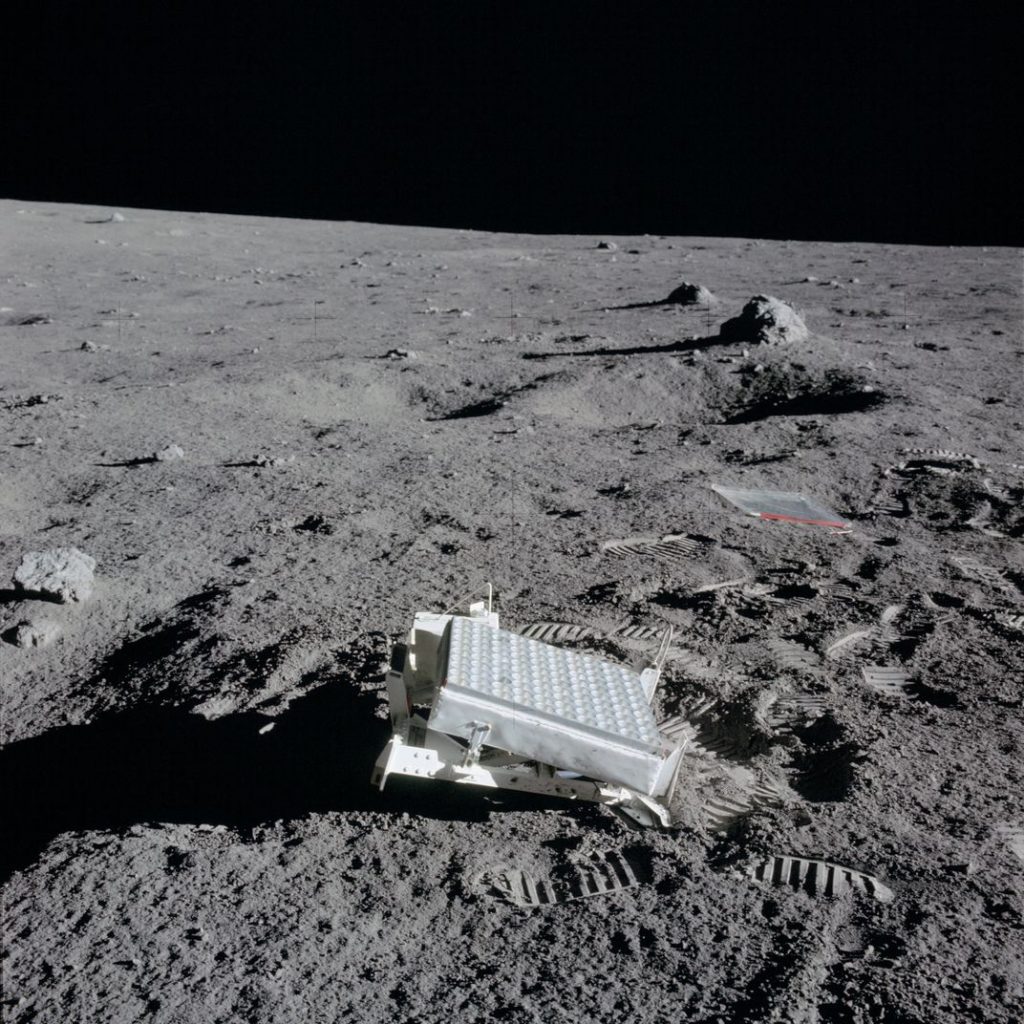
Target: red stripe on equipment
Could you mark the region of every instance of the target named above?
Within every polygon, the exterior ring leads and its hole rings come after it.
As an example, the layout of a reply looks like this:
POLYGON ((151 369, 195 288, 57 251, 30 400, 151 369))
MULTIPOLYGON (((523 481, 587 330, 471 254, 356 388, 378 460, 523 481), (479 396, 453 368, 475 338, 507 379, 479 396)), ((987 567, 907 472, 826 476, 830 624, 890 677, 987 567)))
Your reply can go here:
POLYGON ((765 513, 756 513, 760 518, 768 520, 775 520, 826 526, 844 529, 850 525, 842 522, 803 518, 781 514, 765 513))

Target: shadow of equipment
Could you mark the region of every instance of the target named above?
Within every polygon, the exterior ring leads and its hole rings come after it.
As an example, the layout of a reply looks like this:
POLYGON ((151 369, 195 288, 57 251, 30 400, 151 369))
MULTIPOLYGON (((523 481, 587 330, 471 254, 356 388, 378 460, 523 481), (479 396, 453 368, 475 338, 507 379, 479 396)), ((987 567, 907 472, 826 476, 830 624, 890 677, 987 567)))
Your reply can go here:
POLYGON ((565 804, 508 792, 497 800, 481 789, 419 780, 392 780, 383 794, 369 784, 372 765, 389 737, 388 723, 374 716, 377 696, 330 682, 292 704, 288 711, 273 719, 249 712, 210 721, 181 709, 139 709, 107 716, 90 724, 59 727, 40 736, 11 744, 0 752, 0 771, 5 781, 0 801, 0 822, 5 838, 0 856, 0 881, 34 862, 50 840, 68 831, 119 830, 144 822, 205 823, 244 828, 319 812, 374 811, 449 820, 485 821, 491 809, 565 808, 565 804), (259 732, 273 721, 273 730, 259 732))

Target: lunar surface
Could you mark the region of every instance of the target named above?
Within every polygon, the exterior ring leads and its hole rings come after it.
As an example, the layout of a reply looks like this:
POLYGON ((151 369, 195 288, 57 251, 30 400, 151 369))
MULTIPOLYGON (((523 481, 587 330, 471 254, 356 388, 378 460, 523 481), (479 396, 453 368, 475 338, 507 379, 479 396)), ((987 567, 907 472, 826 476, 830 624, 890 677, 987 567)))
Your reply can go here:
POLYGON ((1024 826, 1021 253, 1011 250, 696 238, 536 236, 8 202, 0 203, 3 279, 0 319, 0 662, 3 709, 3 1018, 12 1022, 736 1022, 1010 1022, 1024 1006, 1024 826), (631 828, 606 808, 396 777, 379 793, 368 779, 389 733, 384 676, 390 645, 407 633, 414 613, 484 594, 491 583, 503 627, 633 666, 652 656, 668 625, 674 636, 654 709, 665 734, 687 742, 669 830, 631 828), (711 487, 796 492, 835 515, 835 525, 756 518, 711 487), (617 882, 578 899, 570 882, 610 868, 617 882))

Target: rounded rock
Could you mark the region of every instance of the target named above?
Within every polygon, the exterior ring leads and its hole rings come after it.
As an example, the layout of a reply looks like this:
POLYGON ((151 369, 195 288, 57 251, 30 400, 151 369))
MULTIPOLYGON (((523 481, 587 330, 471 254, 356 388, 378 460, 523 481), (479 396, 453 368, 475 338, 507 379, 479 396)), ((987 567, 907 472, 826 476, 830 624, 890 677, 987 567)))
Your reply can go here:
POLYGON ((73 546, 26 553, 13 577, 14 587, 30 594, 36 594, 62 603, 83 602, 90 596, 93 588, 96 561, 73 546))
POLYGON ((717 302, 716 298, 711 291, 702 285, 692 283, 684 281, 679 286, 672 290, 662 302, 669 304, 707 306, 717 302))
POLYGON ((13 629, 11 638, 13 643, 20 648, 35 648, 49 646, 59 635, 62 629, 58 623, 48 620, 22 622, 13 629))
POLYGON ((769 346, 786 345, 807 340, 809 333, 807 327, 790 305, 772 296, 757 295, 747 302, 739 316, 725 322, 720 329, 720 336, 726 340, 756 343, 769 346))
POLYGON ((175 444, 171 444, 157 452, 152 457, 154 461, 165 462, 183 459, 185 454, 182 448, 175 444))

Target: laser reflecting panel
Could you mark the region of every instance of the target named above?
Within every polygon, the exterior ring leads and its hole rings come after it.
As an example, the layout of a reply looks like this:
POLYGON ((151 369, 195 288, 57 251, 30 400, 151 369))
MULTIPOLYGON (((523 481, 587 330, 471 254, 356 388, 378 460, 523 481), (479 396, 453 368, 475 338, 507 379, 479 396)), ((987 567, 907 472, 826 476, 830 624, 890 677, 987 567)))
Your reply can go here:
POLYGON ((430 728, 469 740, 479 723, 489 726, 485 744, 565 769, 651 793, 656 789, 667 751, 647 701, 640 673, 592 655, 568 651, 457 615, 451 620, 439 659, 441 683, 429 719, 430 728))
POLYGON ((661 740, 638 673, 624 667, 591 655, 569 651, 502 630, 491 629, 464 617, 452 618, 444 681, 513 706, 521 706, 643 744, 658 745, 661 740))

